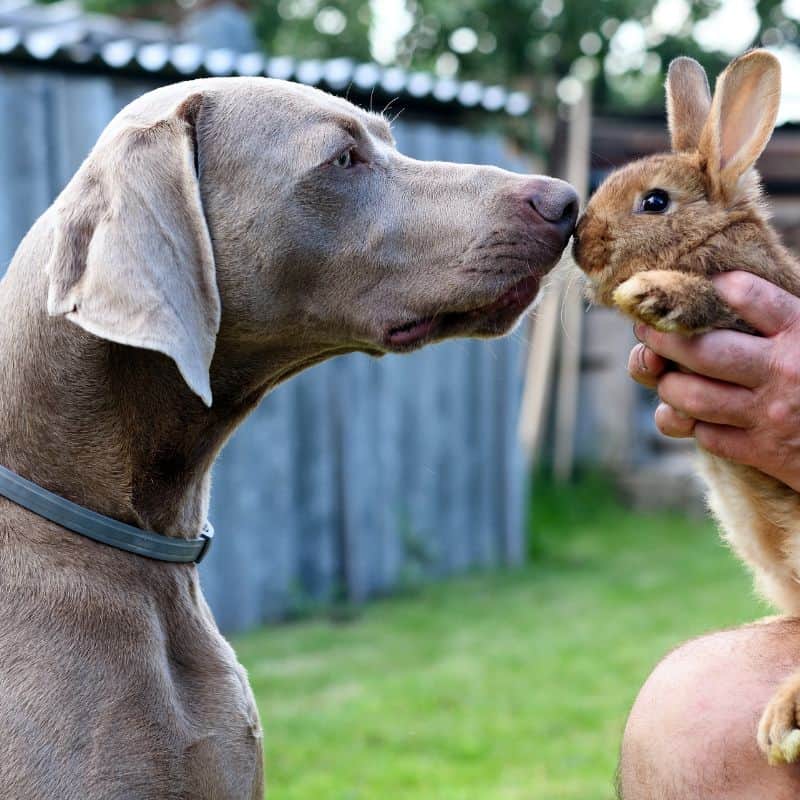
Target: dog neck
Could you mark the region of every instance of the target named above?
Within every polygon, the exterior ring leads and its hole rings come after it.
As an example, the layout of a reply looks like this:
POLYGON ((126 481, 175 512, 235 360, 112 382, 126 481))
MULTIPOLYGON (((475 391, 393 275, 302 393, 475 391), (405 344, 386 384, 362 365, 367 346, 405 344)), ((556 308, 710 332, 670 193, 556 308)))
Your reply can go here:
POLYGON ((0 287, 0 386, 0 463, 63 497, 124 522, 171 536, 196 537, 207 516, 211 465, 222 446, 243 419, 272 387, 328 355, 312 345, 288 347, 278 339, 254 346, 226 338, 223 324, 212 368, 213 405, 209 409, 187 388, 172 360, 158 353, 121 346, 96 338, 65 319, 48 317, 45 308, 47 282, 34 241, 46 242, 47 237, 34 235, 25 240, 0 287))

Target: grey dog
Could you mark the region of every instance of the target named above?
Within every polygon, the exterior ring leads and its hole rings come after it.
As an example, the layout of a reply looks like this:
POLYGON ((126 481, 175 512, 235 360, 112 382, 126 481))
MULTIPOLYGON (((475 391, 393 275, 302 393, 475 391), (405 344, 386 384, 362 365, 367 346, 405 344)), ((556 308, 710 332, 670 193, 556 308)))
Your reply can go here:
MULTIPOLYGON (((196 538, 207 516, 210 465, 233 430, 273 386, 309 366, 340 353, 407 351, 451 336, 496 336, 508 331, 535 297, 541 276, 557 261, 574 225, 578 199, 570 186, 554 179, 511 174, 498 168, 419 162, 398 154, 385 119, 317 90, 276 80, 228 78, 186 82, 148 93, 114 118, 74 178, 23 240, 0 289, 0 464, 68 500, 123 522, 171 537, 196 538)), ((259 798, 263 795, 261 727, 246 676, 215 624, 201 593, 195 565, 153 561, 78 536, 5 499, 0 499, 0 731, 0 797, 18 800, 135 800, 259 798)))

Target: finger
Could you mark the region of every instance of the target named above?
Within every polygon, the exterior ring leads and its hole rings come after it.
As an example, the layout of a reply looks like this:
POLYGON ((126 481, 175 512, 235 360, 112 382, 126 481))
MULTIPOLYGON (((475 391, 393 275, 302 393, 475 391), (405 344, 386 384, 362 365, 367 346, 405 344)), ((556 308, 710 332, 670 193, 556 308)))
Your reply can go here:
POLYGON ((752 465, 752 457, 755 449, 749 432, 740 428, 698 422, 695 426, 694 435, 699 445, 708 452, 729 460, 748 465, 752 465))
POLYGON ((667 370, 667 362, 657 354, 642 344, 637 344, 631 351, 628 364, 628 372, 635 381, 649 388, 656 388, 659 377, 667 370))
POLYGON ((668 360, 674 361, 694 372, 719 380, 751 388, 761 385, 769 375, 772 345, 768 339, 728 330, 715 330, 705 334, 689 337, 673 333, 663 333, 647 326, 636 327, 636 335, 650 348, 668 360))
POLYGON ((661 433, 672 438, 689 438, 693 435, 693 431, 695 426, 695 420, 687 417, 678 412, 665 403, 661 403, 656 409, 654 417, 656 426, 661 433))
POLYGON ((713 276, 713 283, 720 296, 740 317, 766 336, 772 336, 797 324, 800 319, 800 299, 769 282, 750 273, 736 271, 713 276))
POLYGON ((755 414, 755 397, 751 390, 731 384, 709 379, 699 375, 671 372, 661 378, 658 385, 659 398, 675 410, 690 418, 700 421, 743 428, 752 427, 755 414))

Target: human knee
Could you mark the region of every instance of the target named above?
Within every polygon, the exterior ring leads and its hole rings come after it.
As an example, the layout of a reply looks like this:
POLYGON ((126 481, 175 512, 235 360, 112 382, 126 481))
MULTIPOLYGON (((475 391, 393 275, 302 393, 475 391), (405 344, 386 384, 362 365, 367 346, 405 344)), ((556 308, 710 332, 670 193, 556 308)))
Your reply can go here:
POLYGON ((786 620, 711 634, 686 643, 668 655, 654 670, 640 691, 628 719, 622 744, 619 779, 623 800, 687 800, 691 798, 739 800, 767 797, 777 800, 784 797, 796 798, 800 789, 800 768, 777 770, 769 767, 756 745, 757 724, 762 711, 781 680, 800 666, 800 621, 786 620))

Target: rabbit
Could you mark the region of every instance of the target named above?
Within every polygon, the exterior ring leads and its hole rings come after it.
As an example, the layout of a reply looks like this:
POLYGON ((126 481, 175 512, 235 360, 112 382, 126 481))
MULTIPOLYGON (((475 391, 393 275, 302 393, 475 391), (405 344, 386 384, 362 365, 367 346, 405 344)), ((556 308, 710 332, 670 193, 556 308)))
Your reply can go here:
MULTIPOLYGON (((643 158, 612 173, 593 195, 577 226, 573 247, 576 262, 588 276, 590 297, 599 304, 616 307, 628 316, 660 330, 689 336, 720 327, 755 333, 717 294, 709 277, 724 270, 743 269, 768 280, 800 297, 800 263, 788 252, 767 220, 758 173, 752 168, 773 133, 780 97, 780 65, 776 58, 765 50, 753 50, 731 62, 718 78, 712 100, 705 71, 693 58, 678 58, 670 64, 666 85, 668 118, 672 153, 643 158)), ((800 616, 800 495, 781 482, 754 469, 699 450, 700 471, 708 487, 708 502, 727 542, 753 572, 758 590, 783 612, 800 616)), ((757 732, 758 745, 772 765, 800 761, 800 670, 783 682, 763 713, 757 732)))

